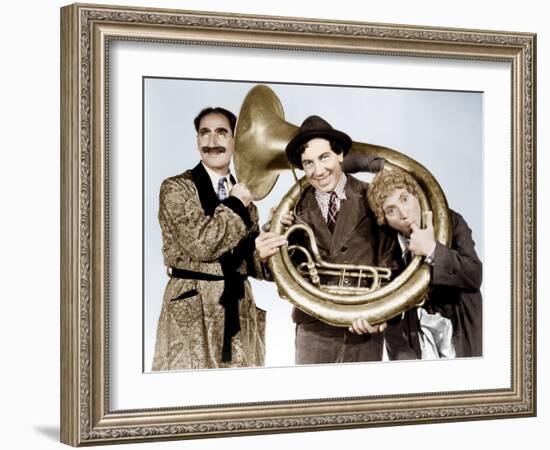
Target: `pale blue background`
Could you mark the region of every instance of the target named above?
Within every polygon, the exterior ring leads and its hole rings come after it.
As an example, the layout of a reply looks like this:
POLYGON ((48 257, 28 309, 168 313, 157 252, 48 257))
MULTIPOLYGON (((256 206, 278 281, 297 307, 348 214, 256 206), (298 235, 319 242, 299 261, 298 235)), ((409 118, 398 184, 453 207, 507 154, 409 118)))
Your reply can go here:
MULTIPOLYGON (((317 114, 330 122, 332 126, 346 132, 356 141, 381 145, 399 150, 426 166, 439 181, 447 197, 450 207, 461 213, 472 228, 478 254, 483 259, 482 213, 483 167, 483 97, 481 93, 357 87, 272 84, 261 81, 273 89, 283 105, 287 121, 299 126, 308 115, 317 114)), ((193 119, 204 106, 222 106, 237 114, 245 95, 257 82, 214 81, 146 78, 144 82, 144 362, 144 370, 149 370, 153 356, 157 322, 167 279, 161 253, 162 241, 157 217, 159 188, 163 179, 193 167, 199 162, 193 119)), ((294 330, 290 317, 290 305, 278 298, 273 283, 252 281, 257 304, 268 311, 266 366, 293 365, 294 330)), ((292 176, 280 176, 277 186, 267 198, 257 203, 262 223, 267 220, 269 208, 276 205, 292 184, 292 176)))

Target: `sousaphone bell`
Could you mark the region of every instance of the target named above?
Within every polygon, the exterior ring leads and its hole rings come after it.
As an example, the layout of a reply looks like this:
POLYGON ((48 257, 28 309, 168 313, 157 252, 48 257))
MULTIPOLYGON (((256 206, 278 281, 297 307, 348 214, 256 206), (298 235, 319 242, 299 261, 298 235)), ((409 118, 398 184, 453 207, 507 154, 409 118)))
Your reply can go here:
MULTIPOLYGON (((286 246, 281 247, 279 252, 269 259, 268 264, 280 296, 308 314, 334 326, 348 327, 356 318, 365 318, 372 324, 381 323, 411 308, 422 304, 428 291, 430 280, 430 268, 420 256, 415 257, 403 272, 391 281, 386 281, 390 273, 388 269, 365 266, 334 264, 320 261, 315 251, 315 240, 311 228, 303 224, 296 224, 287 229, 281 222, 282 216, 293 210, 308 182, 302 176, 281 200, 271 219, 271 230, 277 233, 289 235, 298 227, 309 236, 313 249, 306 258, 307 263, 301 267, 296 267, 289 253, 304 250, 286 246), (322 286, 315 275, 320 273, 359 278, 356 289, 351 290, 346 286, 322 286), (360 277, 368 278, 369 282, 365 288, 360 277)), ((280 173, 292 169, 285 155, 285 147, 299 128, 285 121, 282 105, 273 91, 265 85, 257 85, 249 91, 241 107, 235 134, 235 168, 238 179, 247 185, 253 194, 255 200, 260 200, 267 196, 275 184, 280 173)), ((393 149, 370 144, 353 142, 349 153, 357 153, 385 159, 384 170, 397 170, 409 172, 420 185, 420 204, 423 211, 431 210, 433 214, 435 240, 450 246, 451 232, 447 202, 439 183, 427 169, 416 161, 393 149)))

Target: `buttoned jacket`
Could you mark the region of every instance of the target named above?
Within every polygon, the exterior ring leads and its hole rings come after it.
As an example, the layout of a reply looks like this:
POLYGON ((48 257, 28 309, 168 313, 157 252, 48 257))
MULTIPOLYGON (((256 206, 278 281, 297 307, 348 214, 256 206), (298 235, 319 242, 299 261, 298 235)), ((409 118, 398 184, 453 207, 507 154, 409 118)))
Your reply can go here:
MULTIPOLYGON (((348 174, 344 191, 347 198, 341 202, 334 233, 331 233, 315 198, 314 188, 310 186, 306 188, 296 208, 296 217, 297 223, 302 222, 310 226, 313 230, 322 260, 332 263, 357 264, 387 267, 393 270, 397 270, 399 264, 395 258, 395 240, 382 228, 377 225, 375 217, 367 201, 367 195, 368 183, 359 180, 348 174)), ((310 322, 316 319, 295 308, 293 312, 293 320, 298 323, 310 322)), ((344 284, 349 285, 353 282, 353 278, 345 278, 344 284)))

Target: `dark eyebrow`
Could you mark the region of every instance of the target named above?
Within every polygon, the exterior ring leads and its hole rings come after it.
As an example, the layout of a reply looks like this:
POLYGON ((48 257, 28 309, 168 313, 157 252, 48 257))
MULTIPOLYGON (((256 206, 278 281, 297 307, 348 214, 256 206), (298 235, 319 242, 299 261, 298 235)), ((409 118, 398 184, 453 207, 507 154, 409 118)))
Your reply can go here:
POLYGON ((214 130, 217 132, 223 131, 227 133, 230 131, 227 128, 223 127, 219 127, 214 130))

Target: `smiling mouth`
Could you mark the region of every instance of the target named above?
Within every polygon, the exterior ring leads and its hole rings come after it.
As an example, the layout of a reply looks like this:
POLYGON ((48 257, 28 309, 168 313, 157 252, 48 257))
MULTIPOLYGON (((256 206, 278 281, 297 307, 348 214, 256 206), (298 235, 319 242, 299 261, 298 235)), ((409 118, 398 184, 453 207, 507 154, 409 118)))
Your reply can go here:
POLYGON ((327 184, 330 180, 330 175, 328 176, 326 176, 322 178, 318 178, 317 181, 321 184, 327 184))

